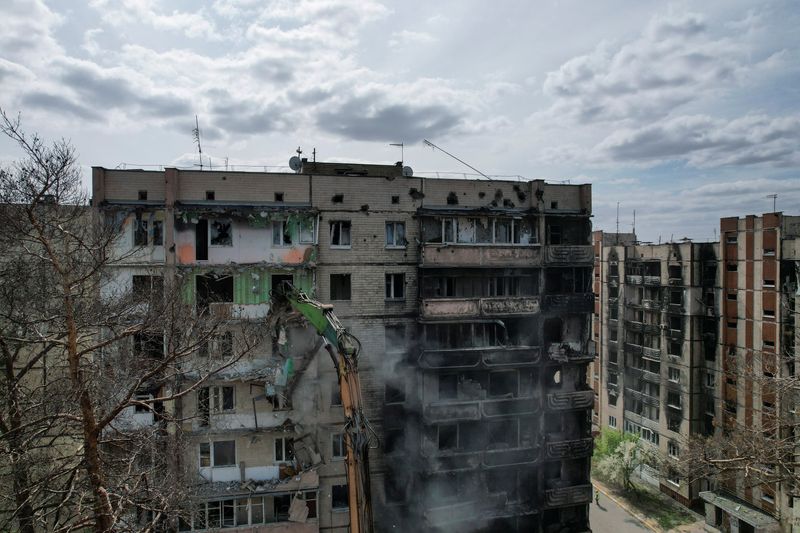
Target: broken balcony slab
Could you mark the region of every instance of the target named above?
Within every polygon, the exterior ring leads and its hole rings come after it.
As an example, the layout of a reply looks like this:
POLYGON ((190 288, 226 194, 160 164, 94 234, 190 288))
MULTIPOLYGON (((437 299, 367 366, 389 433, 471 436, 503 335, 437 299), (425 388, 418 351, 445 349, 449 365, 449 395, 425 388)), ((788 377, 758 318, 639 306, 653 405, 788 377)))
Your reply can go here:
POLYGON ((533 267, 542 265, 542 253, 540 245, 496 245, 427 243, 421 246, 420 262, 422 267, 471 267, 503 265, 505 267, 533 267))

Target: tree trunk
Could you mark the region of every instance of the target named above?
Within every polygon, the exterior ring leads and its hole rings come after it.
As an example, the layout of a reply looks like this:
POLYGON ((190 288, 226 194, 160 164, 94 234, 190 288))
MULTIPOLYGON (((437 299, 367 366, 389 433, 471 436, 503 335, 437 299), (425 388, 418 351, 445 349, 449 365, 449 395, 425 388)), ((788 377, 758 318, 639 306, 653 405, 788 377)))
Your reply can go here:
POLYGON ((25 460, 20 461, 20 455, 22 451, 22 447, 20 431, 22 426, 22 416, 18 398, 18 392, 13 365, 14 361, 10 354, 6 354, 6 366, 5 370, 8 398, 8 406, 10 415, 8 431, 10 434, 9 445, 13 466, 13 486, 16 508, 17 519, 21 533, 35 533, 34 524, 34 511, 30 501, 30 478, 25 460))

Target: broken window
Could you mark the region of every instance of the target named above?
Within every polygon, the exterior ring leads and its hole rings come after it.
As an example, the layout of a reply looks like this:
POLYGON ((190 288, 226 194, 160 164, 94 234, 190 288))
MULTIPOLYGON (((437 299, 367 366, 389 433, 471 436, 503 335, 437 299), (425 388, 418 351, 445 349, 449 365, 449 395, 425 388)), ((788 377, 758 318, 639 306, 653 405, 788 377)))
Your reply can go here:
POLYGON ((331 488, 331 505, 332 509, 345 509, 349 507, 348 502, 348 494, 347 485, 346 484, 342 485, 333 485, 331 488))
POLYGON ((147 235, 148 236, 148 220, 142 220, 138 214, 134 224, 134 246, 146 246, 148 243, 147 235))
POLYGON ((503 397, 517 397, 519 388, 519 377, 517 371, 507 371, 503 372, 494 372, 489 374, 489 396, 494 398, 503 397))
POLYGON ((278 202, 279 203, 284 201, 284 193, 282 192, 274 192, 274 202, 278 202))
POLYGON ((211 201, 215 200, 215 191, 211 190, 213 191, 206 191, 205 193, 205 197, 207 201, 211 201))
POLYGON ((385 349, 386 353, 400 353, 404 352, 406 348, 405 337, 405 325, 399 324, 401 325, 385 325, 385 349))
POLYGON ((458 382, 458 376, 455 374, 440 374, 438 377, 438 396, 439 400, 452 400, 457 398, 458 382))
POLYGON ((385 403, 388 404, 401 403, 405 402, 406 395, 405 390, 405 384, 401 382, 396 384, 388 383, 385 384, 385 403))
POLYGON ((351 247, 351 221, 330 221, 330 245, 333 247, 351 247))
POLYGON ((212 220, 210 224, 210 245, 215 246, 232 246, 232 239, 231 224, 230 220, 212 220))
POLYGON ((291 495, 282 495, 278 496, 273 496, 273 508, 274 518, 278 521, 287 521, 289 517, 289 511, 291 504, 291 495))
POLYGON ((682 317, 678 316, 671 316, 670 315, 669 320, 670 329, 675 330, 681 330, 682 328, 682 317))
POLYGON ((287 284, 293 284, 293 274, 273 274, 271 277, 271 286, 272 290, 277 291, 281 291, 285 290, 287 284))
POLYGON ((304 217, 300 219, 299 227, 300 229, 300 240, 299 238, 301 244, 313 244, 315 241, 314 229, 315 227, 315 222, 314 218, 310 217, 304 217))
POLYGON ((442 451, 450 450, 454 450, 458 448, 458 424, 443 424, 438 426, 438 449, 442 451))
POLYGON ((197 306, 201 309, 207 308, 210 303, 229 303, 233 302, 233 276, 219 276, 212 274, 196 276, 197 306))
POLYGON ((456 243, 457 223, 457 218, 447 218, 442 220, 442 242, 447 243, 456 243))
POLYGON ((233 356, 233 340, 232 333, 229 331, 224 333, 213 334, 200 344, 200 357, 214 357, 227 359, 233 356))
POLYGON ((351 274, 330 274, 330 300, 351 300, 351 274))
POLYGON ((289 226, 286 220, 274 220, 271 224, 272 228, 273 246, 292 246, 292 238, 289 226))
POLYGON ((460 219, 458 224, 457 233, 457 243, 472 243, 476 242, 476 219, 470 218, 468 219, 460 219))
POLYGON ((553 245, 558 245, 562 244, 561 231, 561 226, 559 225, 551 224, 547 226, 548 240, 548 244, 553 245))
POLYGON ((276 437, 274 441, 274 462, 286 462, 290 461, 294 458, 290 441, 290 439, 285 437, 276 437))
POLYGON ((670 293, 670 304, 677 305, 681 305, 683 302, 683 291, 681 290, 672 290, 670 293))
POLYGON ((159 333, 147 332, 138 332, 133 335, 133 353, 135 357, 144 357, 159 358, 163 357, 163 335, 159 333))
POLYGON ((148 197, 148 191, 146 190, 139 190, 138 193, 138 200, 143 201, 147 201, 148 197))
POLYGON ((512 243, 513 223, 511 219, 496 219, 494 222, 494 243, 512 243))
POLYGON ((405 247, 407 244, 405 236, 405 222, 386 222, 385 227, 386 247, 405 247))
POLYGON ((404 299, 404 295, 405 277, 404 273, 389 273, 385 275, 385 299, 404 299))
POLYGON ((518 448, 519 427, 517 419, 509 419, 511 420, 491 421, 487 424, 488 439, 488 449, 509 448, 518 448))
POLYGON ((331 457, 334 459, 341 459, 345 458, 346 454, 346 446, 345 437, 343 433, 332 433, 331 436, 332 449, 332 453, 331 457))
POLYGON ((138 301, 142 300, 146 300, 163 295, 163 276, 147 275, 132 275, 132 295, 134 299, 138 301))
POLYGON ((236 464, 236 450, 235 441, 231 440, 227 441, 219 441, 208 443, 200 443, 200 450, 199 454, 201 467, 210 467, 233 466, 236 464))
POLYGON ((199 219, 196 225, 195 242, 195 252, 196 260, 208 260, 208 220, 204 219, 199 219))
POLYGON ((317 497, 316 492, 312 491, 307 491, 302 495, 308 509, 308 518, 317 518, 317 497))

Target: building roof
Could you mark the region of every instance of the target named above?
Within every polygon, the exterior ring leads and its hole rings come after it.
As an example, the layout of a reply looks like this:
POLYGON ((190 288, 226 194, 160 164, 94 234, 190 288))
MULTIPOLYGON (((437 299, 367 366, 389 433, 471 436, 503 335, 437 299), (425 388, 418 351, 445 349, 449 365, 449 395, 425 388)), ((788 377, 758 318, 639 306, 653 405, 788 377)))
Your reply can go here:
POLYGON ((707 502, 712 504, 729 514, 751 525, 756 528, 773 525, 779 523, 776 519, 770 515, 751 506, 742 500, 732 496, 722 493, 717 493, 709 491, 699 493, 700 498, 707 502))

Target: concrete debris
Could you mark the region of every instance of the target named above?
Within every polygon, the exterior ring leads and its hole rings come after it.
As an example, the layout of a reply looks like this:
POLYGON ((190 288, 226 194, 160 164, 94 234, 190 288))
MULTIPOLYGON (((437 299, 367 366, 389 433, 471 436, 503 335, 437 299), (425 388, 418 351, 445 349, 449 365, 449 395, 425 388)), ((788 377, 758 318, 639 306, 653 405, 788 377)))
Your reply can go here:
POLYGON ((289 516, 288 520, 292 522, 299 522, 303 523, 307 520, 309 512, 308 506, 306 504, 305 500, 301 499, 297 494, 293 498, 289 510, 289 516))

